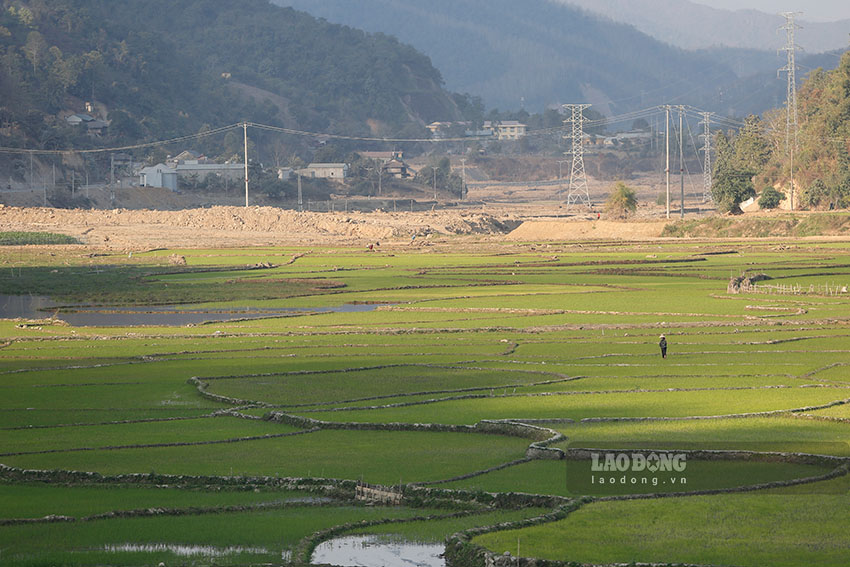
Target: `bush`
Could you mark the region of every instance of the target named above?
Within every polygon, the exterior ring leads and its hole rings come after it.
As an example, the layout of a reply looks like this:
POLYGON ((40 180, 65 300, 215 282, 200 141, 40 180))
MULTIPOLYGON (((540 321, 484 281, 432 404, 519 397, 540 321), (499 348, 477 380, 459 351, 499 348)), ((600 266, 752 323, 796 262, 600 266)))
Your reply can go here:
POLYGON ((625 218, 635 211, 637 206, 637 201, 635 191, 627 186, 622 182, 618 182, 614 187, 605 204, 605 212, 615 218, 625 218))
POLYGON ((786 197, 784 193, 779 191, 772 187, 767 187, 762 192, 758 200, 759 208, 766 209, 774 209, 778 207, 781 201, 785 199, 786 197))

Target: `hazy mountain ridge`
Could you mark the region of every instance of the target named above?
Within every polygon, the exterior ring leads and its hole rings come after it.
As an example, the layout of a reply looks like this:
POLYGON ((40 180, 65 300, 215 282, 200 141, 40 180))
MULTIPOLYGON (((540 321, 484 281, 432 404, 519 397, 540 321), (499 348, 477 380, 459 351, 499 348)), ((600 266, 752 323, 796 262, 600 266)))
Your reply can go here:
MULTIPOLYGON (((282 5, 290 5, 335 22, 393 35, 425 52, 442 72, 449 89, 482 97, 488 107, 517 110, 524 104, 531 113, 556 103, 591 102, 597 111, 615 113, 662 104, 689 104, 726 115, 758 114, 783 102, 786 84, 775 72, 785 64, 784 57, 773 50, 720 47, 686 51, 651 37, 632 26, 559 0, 432 0, 425 6, 416 0, 272 0, 282 5)), ((800 76, 820 65, 831 69, 839 61, 835 54, 813 55, 799 54, 800 76)), ((660 7, 669 0, 658 0, 660 7)), ((617 0, 599 0, 601 4, 617 0)))
MULTIPOLYGON (((608 17, 615 21, 631 24, 643 32, 662 41, 687 49, 697 49, 721 46, 758 49, 772 51, 780 48, 786 44, 786 33, 778 31, 786 22, 782 16, 749 9, 731 11, 711 7, 686 0, 549 0, 555 3, 576 6, 608 17)), ((796 43, 810 53, 817 53, 847 47, 850 20, 831 22, 806 22, 804 11, 797 20, 802 29, 796 30, 796 43)))
POLYGON ((685 92, 710 91, 709 82, 736 80, 732 69, 706 57, 669 46, 625 24, 619 24, 581 9, 545 0, 536 0, 518 5, 514 0, 434 0, 426 6, 416 0, 360 0, 356 3, 345 0, 273 0, 278 4, 289 5, 335 22, 393 35, 425 52, 442 72, 449 89, 481 96, 489 106, 518 108, 523 99, 529 108, 536 110, 548 104, 586 101, 589 92, 604 93, 614 110, 622 110, 671 99, 685 92), (706 78, 700 69, 713 66, 712 78, 706 78))

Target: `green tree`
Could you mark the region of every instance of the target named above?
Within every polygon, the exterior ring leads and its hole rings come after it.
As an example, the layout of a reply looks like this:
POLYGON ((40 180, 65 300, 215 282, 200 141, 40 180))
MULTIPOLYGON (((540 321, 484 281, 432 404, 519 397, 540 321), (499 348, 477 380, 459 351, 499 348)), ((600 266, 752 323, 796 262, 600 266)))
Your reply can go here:
POLYGON ((752 172, 730 169, 715 173, 712 186, 712 195, 717 207, 718 211, 741 215, 740 203, 756 195, 752 179, 752 172))
POLYGON ((746 168, 746 164, 752 164, 756 159, 757 152, 751 151, 754 145, 752 137, 743 142, 741 156, 737 150, 737 138, 730 139, 725 133, 719 132, 715 138, 716 157, 712 188, 712 195, 718 211, 736 214, 741 214, 740 203, 748 198, 756 196, 753 181, 755 171, 746 168))
POLYGON ((617 182, 613 188, 605 204, 605 210, 607 214, 615 218, 626 218, 635 212, 637 207, 637 200, 635 191, 622 182, 617 182))
POLYGON ((771 158, 771 150, 770 143, 764 132, 764 125, 758 116, 749 115, 745 120, 744 126, 740 130, 734 139, 734 165, 737 169, 759 173, 771 158))
POLYGON ((763 209, 774 209, 778 207, 781 201, 785 199, 785 194, 772 187, 767 187, 762 192, 758 200, 759 207, 763 209))

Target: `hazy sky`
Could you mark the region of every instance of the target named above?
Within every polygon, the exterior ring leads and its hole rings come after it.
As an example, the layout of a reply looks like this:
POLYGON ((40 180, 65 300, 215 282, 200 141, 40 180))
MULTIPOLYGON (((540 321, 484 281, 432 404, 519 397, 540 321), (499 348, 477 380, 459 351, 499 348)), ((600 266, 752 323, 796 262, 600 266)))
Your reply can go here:
POLYGON ((698 3, 715 7, 734 10, 750 8, 769 13, 776 13, 790 11, 798 11, 803 12, 801 19, 813 21, 832 21, 846 19, 850 19, 850 3, 846 0, 692 0, 698 3))

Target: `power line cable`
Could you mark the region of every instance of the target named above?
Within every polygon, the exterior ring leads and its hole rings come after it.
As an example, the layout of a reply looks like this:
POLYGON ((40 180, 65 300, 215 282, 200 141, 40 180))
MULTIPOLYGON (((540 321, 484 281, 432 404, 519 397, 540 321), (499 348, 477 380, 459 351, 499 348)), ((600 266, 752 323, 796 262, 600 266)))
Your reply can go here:
POLYGON ((164 140, 117 147, 86 149, 74 149, 52 150, 0 147, 0 153, 43 155, 91 154, 94 153, 106 153, 124 151, 158 146, 206 137, 242 127, 242 123, 237 123, 203 132, 164 140))

